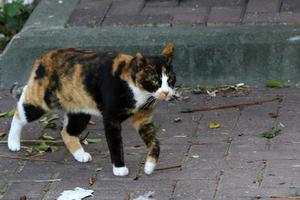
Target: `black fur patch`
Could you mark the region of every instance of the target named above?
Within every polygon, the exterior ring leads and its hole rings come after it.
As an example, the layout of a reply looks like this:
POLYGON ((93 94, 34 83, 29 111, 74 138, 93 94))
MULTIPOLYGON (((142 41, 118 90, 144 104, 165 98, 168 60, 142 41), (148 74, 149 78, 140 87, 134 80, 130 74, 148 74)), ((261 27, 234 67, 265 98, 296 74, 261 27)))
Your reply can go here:
POLYGON ((32 121, 36 120, 42 116, 45 112, 41 107, 30 105, 32 104, 23 104, 24 109, 26 118, 28 122, 32 122, 32 121))
POLYGON ((46 73, 45 66, 42 64, 40 64, 37 69, 36 71, 36 75, 34 79, 36 80, 41 79, 44 77, 45 77, 46 73))
POLYGON ((87 125, 90 120, 91 116, 87 114, 81 113, 68 113, 68 123, 66 128, 68 133, 73 136, 77 136, 85 129, 87 125))
POLYGON ((44 99, 47 104, 50 108, 55 108, 60 107, 59 99, 57 97, 55 93, 57 92, 55 91, 60 89, 60 84, 59 77, 56 71, 54 71, 50 79, 50 83, 45 93, 44 99))
POLYGON ((115 73, 117 76, 120 76, 123 70, 126 65, 125 61, 123 61, 120 63, 119 64, 118 68, 115 73))

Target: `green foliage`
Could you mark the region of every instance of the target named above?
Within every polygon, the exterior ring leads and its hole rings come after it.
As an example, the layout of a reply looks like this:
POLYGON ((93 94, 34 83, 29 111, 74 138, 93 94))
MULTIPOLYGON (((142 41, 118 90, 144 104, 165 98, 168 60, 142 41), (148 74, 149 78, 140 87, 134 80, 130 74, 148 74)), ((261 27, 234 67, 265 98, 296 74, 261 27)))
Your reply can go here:
POLYGON ((12 33, 13 34, 14 34, 21 30, 25 22, 31 13, 33 9, 33 7, 29 6, 24 6, 22 3, 18 2, 12 2, 14 3, 9 3, 5 4, 0 12, 0 25, 5 27, 7 30, 7 31, 12 33))
POLYGON ((271 139, 283 133, 282 132, 280 129, 275 129, 274 127, 272 128, 271 129, 266 131, 263 133, 262 132, 262 136, 268 139, 271 139))
POLYGON ((266 87, 273 88, 282 88, 286 87, 282 81, 278 80, 271 80, 266 83, 266 87))

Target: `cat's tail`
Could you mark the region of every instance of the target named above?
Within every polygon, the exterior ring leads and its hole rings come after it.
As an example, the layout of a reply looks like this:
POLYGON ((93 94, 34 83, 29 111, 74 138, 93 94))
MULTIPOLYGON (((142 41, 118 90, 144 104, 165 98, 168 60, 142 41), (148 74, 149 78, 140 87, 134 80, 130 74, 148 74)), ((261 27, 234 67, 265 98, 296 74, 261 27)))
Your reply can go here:
POLYGON ((19 85, 19 84, 20 83, 16 82, 11 86, 10 90, 10 94, 11 93, 13 97, 19 100, 20 97, 22 93, 24 86, 19 85))

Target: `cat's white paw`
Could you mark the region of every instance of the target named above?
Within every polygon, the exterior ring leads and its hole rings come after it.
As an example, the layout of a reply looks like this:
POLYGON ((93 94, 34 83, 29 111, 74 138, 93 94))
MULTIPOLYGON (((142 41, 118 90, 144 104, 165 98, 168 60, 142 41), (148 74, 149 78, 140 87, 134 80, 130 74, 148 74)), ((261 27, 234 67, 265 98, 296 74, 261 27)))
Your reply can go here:
POLYGON ((117 167, 113 166, 113 174, 116 176, 125 176, 129 174, 129 171, 127 167, 126 166, 122 167, 117 167))
POLYGON ((80 149, 76 151, 73 153, 74 158, 78 161, 81 162, 88 162, 92 160, 92 156, 87 152, 86 152, 82 149, 80 149))
POLYGON ((147 161, 144 168, 144 172, 148 175, 152 174, 155 169, 156 165, 156 163, 151 162, 147 161))
POLYGON ((14 151, 20 151, 21 145, 20 146, 20 141, 14 140, 8 140, 8 146, 9 150, 14 151))

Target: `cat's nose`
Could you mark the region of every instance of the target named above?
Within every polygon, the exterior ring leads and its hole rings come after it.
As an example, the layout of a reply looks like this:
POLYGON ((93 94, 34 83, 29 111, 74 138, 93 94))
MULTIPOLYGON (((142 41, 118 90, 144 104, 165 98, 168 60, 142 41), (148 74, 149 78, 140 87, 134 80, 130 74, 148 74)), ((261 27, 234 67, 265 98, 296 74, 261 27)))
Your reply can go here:
POLYGON ((169 92, 170 91, 162 91, 162 93, 164 96, 168 96, 169 92))

